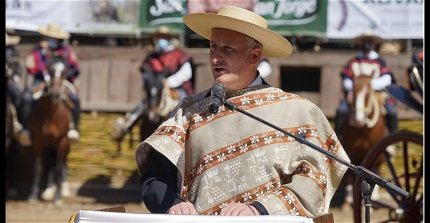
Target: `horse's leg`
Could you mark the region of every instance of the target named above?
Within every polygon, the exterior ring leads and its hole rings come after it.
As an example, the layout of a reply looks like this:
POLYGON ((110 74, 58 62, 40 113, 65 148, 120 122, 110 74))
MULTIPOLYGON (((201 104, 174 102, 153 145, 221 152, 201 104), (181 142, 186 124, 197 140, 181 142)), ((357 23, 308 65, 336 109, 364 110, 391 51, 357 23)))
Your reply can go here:
POLYGON ((55 176, 54 170, 55 162, 55 153, 52 148, 50 148, 45 155, 45 160, 43 172, 43 182, 45 185, 44 184, 42 188, 44 188, 43 192, 41 193, 41 197, 43 200, 50 201, 54 199, 54 195, 56 190, 56 185, 54 184, 55 176))
POLYGON ((71 193, 69 185, 67 179, 68 173, 67 158, 62 166, 62 189, 61 196, 64 197, 70 197, 71 195, 71 193))
POLYGON ((17 143, 13 140, 12 139, 10 147, 6 154, 6 190, 7 188, 6 194, 8 198, 16 198, 18 195, 18 188, 16 184, 16 180, 15 176, 16 174, 15 170, 16 162, 18 155, 18 150, 17 143))
POLYGON ((34 174, 33 181, 29 197, 28 196, 28 201, 31 203, 36 203, 38 200, 38 195, 40 191, 40 184, 42 169, 42 158, 40 154, 39 153, 36 157, 34 165, 34 174))
MULTIPOLYGON (((57 205, 62 203, 63 189, 63 184, 66 184, 67 176, 67 156, 70 150, 70 146, 69 142, 67 138, 62 138, 57 146, 56 155, 56 161, 54 170, 55 172, 55 181, 57 188, 55 195, 55 202, 57 205)), ((66 194, 70 194, 70 191, 67 191, 66 194)))

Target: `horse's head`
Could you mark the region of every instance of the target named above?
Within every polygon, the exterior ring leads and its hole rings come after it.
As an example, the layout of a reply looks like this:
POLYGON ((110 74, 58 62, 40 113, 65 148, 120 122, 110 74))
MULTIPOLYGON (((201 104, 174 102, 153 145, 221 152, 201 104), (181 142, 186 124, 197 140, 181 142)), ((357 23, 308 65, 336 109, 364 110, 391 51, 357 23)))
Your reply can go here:
POLYGON ((46 80, 46 89, 47 93, 52 99, 57 100, 60 98, 61 89, 62 85, 62 82, 66 77, 68 70, 67 64, 65 59, 63 57, 57 56, 53 56, 49 61, 47 65, 48 77, 46 80))
POLYGON ((376 124, 376 122, 379 117, 380 108, 378 99, 374 91, 371 86, 372 77, 367 75, 360 75, 354 77, 352 94, 353 92, 352 100, 348 103, 350 104, 350 108, 349 125, 357 127, 371 127, 376 124))
POLYGON ((144 87, 146 99, 146 101, 148 108, 149 116, 150 120, 154 120, 155 122, 159 121, 154 119, 159 119, 158 112, 160 103, 162 99, 164 87, 164 81, 163 83, 164 76, 160 74, 152 72, 145 72, 144 75, 144 87))

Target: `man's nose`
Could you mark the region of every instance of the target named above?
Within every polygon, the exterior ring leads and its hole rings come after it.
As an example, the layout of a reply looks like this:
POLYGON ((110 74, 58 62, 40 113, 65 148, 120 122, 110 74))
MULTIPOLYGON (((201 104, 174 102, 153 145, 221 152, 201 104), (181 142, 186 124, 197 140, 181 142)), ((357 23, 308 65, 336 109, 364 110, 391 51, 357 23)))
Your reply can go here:
POLYGON ((215 53, 214 52, 211 56, 211 62, 214 64, 219 64, 223 59, 219 54, 215 53))

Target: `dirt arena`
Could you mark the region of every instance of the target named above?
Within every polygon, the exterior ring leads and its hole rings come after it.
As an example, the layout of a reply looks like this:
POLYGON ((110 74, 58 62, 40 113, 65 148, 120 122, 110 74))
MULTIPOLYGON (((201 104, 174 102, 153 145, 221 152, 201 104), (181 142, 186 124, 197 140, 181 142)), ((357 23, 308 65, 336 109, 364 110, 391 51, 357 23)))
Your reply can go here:
MULTIPOLYGON (((5 206, 5 222, 10 223, 53 222, 67 222, 72 214, 79 210, 96 210, 118 206, 124 206, 128 213, 149 213, 140 201, 140 190, 138 184, 138 175, 134 158, 134 149, 139 141, 134 139, 139 134, 133 134, 131 142, 128 137, 121 145, 121 153, 117 154, 117 145, 109 139, 112 122, 120 115, 116 114, 96 114, 84 113, 82 117, 81 141, 73 147, 69 157, 69 174, 68 178, 72 192, 70 197, 63 199, 63 204, 58 206, 48 202, 41 201, 36 204, 29 204, 24 198, 26 194, 14 199, 6 199, 5 206)), ((331 208, 330 212, 334 215, 335 222, 353 222, 353 215, 351 207, 342 208, 331 208)), ((410 129, 409 125, 414 125, 413 129, 422 133, 422 119, 411 123, 400 123, 400 129, 410 129)), ((14 166, 18 172, 28 171, 32 168, 22 168, 30 165, 22 160, 14 166)), ((386 218, 385 214, 377 212, 371 212, 371 222, 386 218)), ((29 152, 21 149, 20 154, 24 155, 29 152)))

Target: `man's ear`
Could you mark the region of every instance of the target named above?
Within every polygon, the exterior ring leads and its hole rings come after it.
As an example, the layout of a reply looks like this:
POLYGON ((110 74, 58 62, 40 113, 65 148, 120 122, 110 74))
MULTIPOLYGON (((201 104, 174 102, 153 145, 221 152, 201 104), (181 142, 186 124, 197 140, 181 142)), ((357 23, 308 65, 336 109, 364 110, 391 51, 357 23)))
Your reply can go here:
POLYGON ((262 49, 260 48, 256 48, 251 51, 251 64, 256 64, 257 66, 260 61, 262 56, 262 49))

